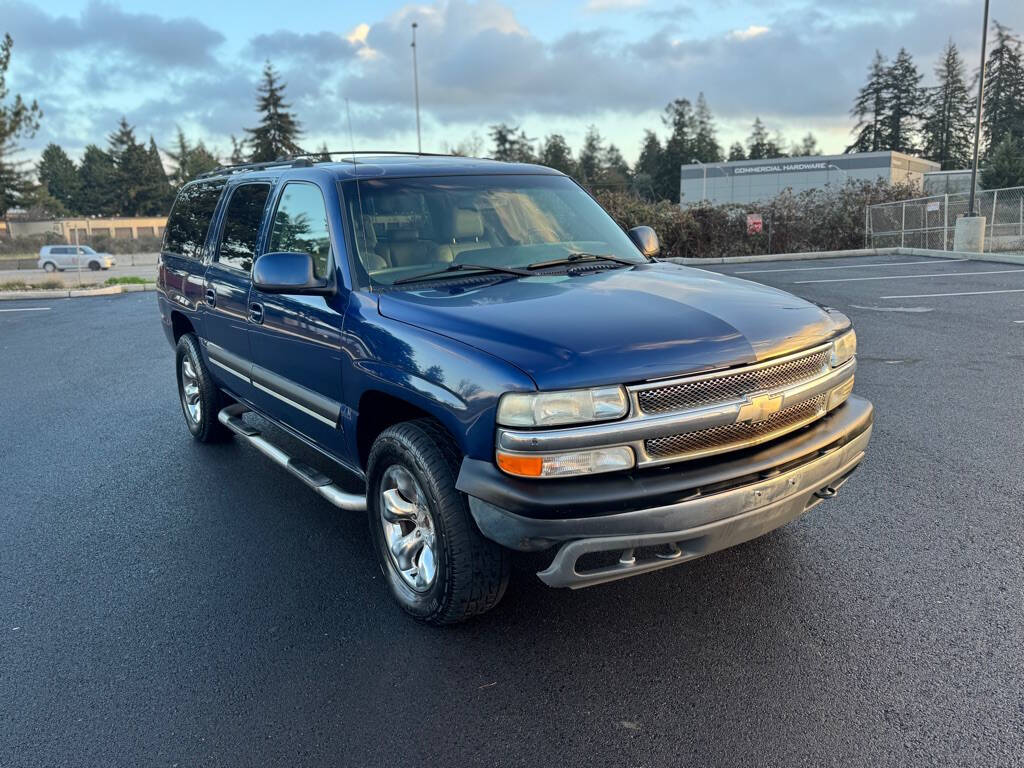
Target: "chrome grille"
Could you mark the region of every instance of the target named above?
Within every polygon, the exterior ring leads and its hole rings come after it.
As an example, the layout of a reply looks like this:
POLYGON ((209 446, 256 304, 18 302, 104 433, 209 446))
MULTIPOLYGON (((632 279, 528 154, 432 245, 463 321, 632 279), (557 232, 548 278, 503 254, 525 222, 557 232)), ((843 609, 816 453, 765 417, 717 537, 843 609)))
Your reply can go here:
POLYGON ((770 439, 783 434, 811 421, 824 414, 827 402, 827 394, 823 394, 780 411, 761 422, 742 422, 644 441, 646 450, 652 460, 692 457, 706 453, 717 453, 770 439))
POLYGON ((829 360, 830 351, 828 347, 778 363, 741 371, 701 377, 664 386, 638 390, 637 399, 640 410, 648 414, 657 414, 677 411, 741 399, 752 393, 790 387, 810 380, 826 372, 829 360))

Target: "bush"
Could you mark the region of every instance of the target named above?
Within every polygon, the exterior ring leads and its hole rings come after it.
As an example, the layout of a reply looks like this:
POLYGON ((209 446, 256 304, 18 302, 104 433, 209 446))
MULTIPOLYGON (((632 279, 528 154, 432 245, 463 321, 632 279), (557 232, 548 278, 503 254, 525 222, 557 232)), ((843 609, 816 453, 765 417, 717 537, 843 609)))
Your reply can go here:
MULTIPOLYGON (((95 251, 116 254, 152 253, 160 251, 161 239, 154 237, 134 239, 105 237, 101 236, 79 240, 79 245, 92 247, 95 251)), ((44 245, 66 245, 67 243, 61 235, 54 233, 45 233, 14 238, 0 238, 0 256, 9 255, 36 255, 44 245)))
POLYGON ((668 200, 652 203, 625 192, 605 190, 594 192, 598 200, 624 230, 644 224, 653 227, 661 240, 663 258, 701 258, 864 248, 864 226, 866 205, 912 198, 921 194, 913 185, 849 181, 844 185, 808 190, 795 194, 788 189, 770 201, 746 204, 701 205, 683 208, 668 200), (764 222, 762 234, 747 235, 746 217, 748 213, 761 213, 764 222))
POLYGON ((107 286, 131 284, 144 284, 148 281, 142 277, 132 276, 121 276, 117 277, 111 277, 106 279, 105 284, 107 286))

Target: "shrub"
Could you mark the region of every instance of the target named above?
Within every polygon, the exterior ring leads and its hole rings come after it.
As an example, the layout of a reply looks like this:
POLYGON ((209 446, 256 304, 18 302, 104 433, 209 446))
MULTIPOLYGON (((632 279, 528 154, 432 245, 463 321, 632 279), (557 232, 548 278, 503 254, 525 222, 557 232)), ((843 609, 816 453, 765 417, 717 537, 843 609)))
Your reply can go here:
POLYGON ((827 187, 796 193, 786 189, 772 200, 748 204, 701 205, 682 208, 670 201, 648 202, 626 192, 606 190, 595 192, 596 198, 623 229, 641 225, 652 226, 659 235, 663 257, 698 258, 859 248, 864 247, 865 208, 869 204, 913 198, 921 193, 914 185, 850 181, 844 185, 827 187), (747 235, 747 213, 761 213, 765 225, 761 234, 747 235))
MULTIPOLYGON (((152 253, 160 251, 161 238, 149 237, 136 239, 118 238, 100 236, 79 240, 79 245, 92 247, 95 251, 115 254, 152 253)), ((44 245, 63 245, 67 244, 63 237, 54 232, 13 238, 0 237, 0 256, 9 255, 36 255, 44 245)))

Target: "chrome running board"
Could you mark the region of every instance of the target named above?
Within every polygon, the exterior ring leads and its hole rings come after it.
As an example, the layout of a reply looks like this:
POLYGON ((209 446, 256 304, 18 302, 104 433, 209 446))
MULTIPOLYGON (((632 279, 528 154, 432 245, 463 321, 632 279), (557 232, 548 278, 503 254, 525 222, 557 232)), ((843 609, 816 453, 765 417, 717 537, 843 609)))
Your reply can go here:
POLYGON ((336 507, 351 511, 365 511, 367 504, 365 496, 344 491, 318 470, 290 456, 264 438, 260 431, 242 421, 242 415, 250 409, 240 404, 233 404, 222 409, 218 414, 218 421, 270 459, 288 471, 336 507))

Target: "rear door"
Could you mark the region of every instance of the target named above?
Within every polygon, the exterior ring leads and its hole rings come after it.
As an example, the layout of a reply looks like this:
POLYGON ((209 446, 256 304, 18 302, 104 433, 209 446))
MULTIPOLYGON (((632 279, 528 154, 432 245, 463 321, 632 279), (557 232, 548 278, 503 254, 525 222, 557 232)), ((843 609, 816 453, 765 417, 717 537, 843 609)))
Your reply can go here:
MULTIPOLYGON (((342 442, 337 426, 341 409, 341 338, 346 292, 342 287, 335 296, 276 294, 264 293, 253 287, 249 305, 257 312, 250 320, 253 361, 252 376, 257 403, 286 424, 340 454, 342 442)), ((286 182, 278 193, 264 252, 284 251, 310 253, 317 277, 329 277, 335 269, 330 226, 325 195, 317 184, 304 181, 286 182)))
POLYGON ((271 187, 268 182, 238 184, 229 190, 211 260, 206 271, 204 284, 206 352, 222 385, 243 398, 252 399, 253 389, 249 379, 252 359, 249 340, 249 312, 250 273, 257 245, 261 220, 271 187))

